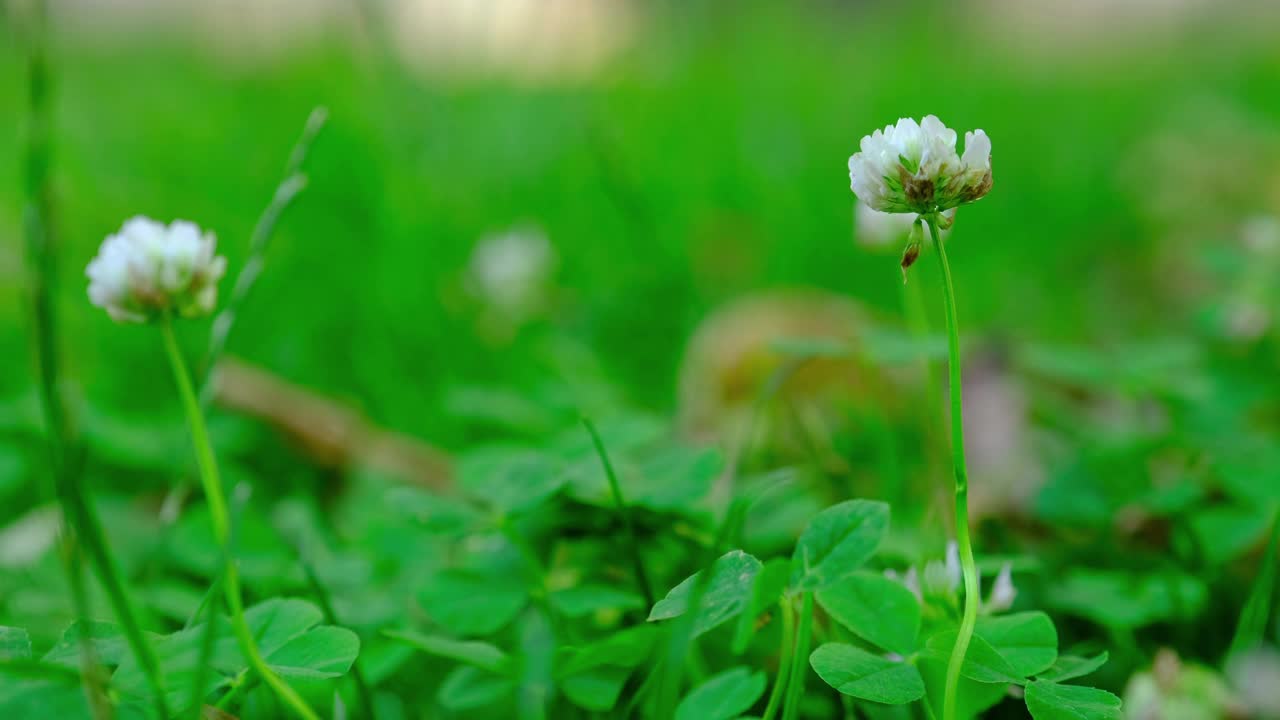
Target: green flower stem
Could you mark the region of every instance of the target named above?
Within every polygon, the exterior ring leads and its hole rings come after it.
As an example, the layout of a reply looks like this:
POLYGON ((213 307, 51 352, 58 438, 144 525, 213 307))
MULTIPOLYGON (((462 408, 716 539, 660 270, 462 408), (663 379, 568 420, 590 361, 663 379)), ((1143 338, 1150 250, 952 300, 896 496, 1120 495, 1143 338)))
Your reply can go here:
POLYGON ((309 114, 300 137, 291 151, 282 181, 277 187, 269 203, 255 224, 250 237, 248 258, 238 275, 222 309, 214 319, 207 351, 203 361, 203 375, 198 392, 201 410, 207 409, 212 400, 214 388, 213 376, 239 312, 265 266, 266 251, 280 218, 296 197, 307 186, 307 176, 301 171, 315 138, 327 122, 328 110, 320 105, 309 114))
POLYGON ((926 217, 933 246, 937 254, 943 284, 949 352, 949 389, 951 416, 951 440, 953 463, 957 541, 962 569, 965 593, 962 619, 947 669, 944 689, 943 720, 957 720, 957 697, 961 668, 974 632, 978 613, 979 591, 979 579, 970 536, 968 512, 968 487, 963 430, 962 403, 962 379, 959 336, 953 284, 945 249, 940 239, 936 217, 926 217))
MULTIPOLYGON (((57 275, 53 195, 51 191, 53 82, 47 51, 48 2, 31 2, 26 14, 27 108, 28 121, 23 160, 24 193, 23 224, 29 270, 29 294, 40 400, 46 424, 55 495, 61 506, 66 531, 61 540, 61 553, 76 616, 81 619, 89 617, 87 596, 81 572, 80 551, 84 551, 104 588, 130 648, 153 691, 155 708, 162 718, 168 718, 163 679, 157 657, 143 633, 109 549, 102 526, 82 482, 83 447, 77 439, 60 380, 61 361, 57 333, 58 323, 55 286, 57 275)), ((98 717, 105 694, 91 644, 82 641, 82 670, 93 713, 98 717)))
POLYGON ((236 565, 230 553, 230 520, 215 458, 196 394, 174 332, 171 318, 166 315, 161 324, 165 346, 184 407, 193 441, 202 484, 210 512, 215 538, 223 552, 225 564, 222 581, 233 630, 240 647, 253 670, 297 716, 309 720, 319 720, 319 716, 311 710, 297 692, 277 675, 267 664, 262 656, 245 618, 236 565))
POLYGON ((584 417, 582 422, 591 436, 596 451, 608 479, 612 495, 624 525, 636 580, 645 599, 647 607, 652 608, 656 601, 644 564, 630 508, 626 504, 619 482, 600 435, 592 422, 584 417))
POLYGON ((791 660, 791 667, 782 720, 796 720, 799 716, 800 703, 803 696, 811 635, 814 597, 812 592, 804 592, 802 597, 796 641, 791 660))
POLYGON ((795 621, 789 602, 784 598, 779 605, 782 622, 782 633, 778 671, 762 720, 773 720, 780 708, 788 683, 794 640, 795 621))

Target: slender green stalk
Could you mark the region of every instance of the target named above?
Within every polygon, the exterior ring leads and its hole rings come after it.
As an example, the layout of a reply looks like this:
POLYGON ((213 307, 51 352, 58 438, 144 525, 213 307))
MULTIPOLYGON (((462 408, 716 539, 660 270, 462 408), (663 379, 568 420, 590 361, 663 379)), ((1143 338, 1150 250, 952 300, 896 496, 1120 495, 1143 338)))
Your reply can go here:
POLYGON ((161 324, 164 343, 184 407, 192 437, 204 492, 209 509, 215 537, 223 552, 225 563, 222 582, 233 631, 250 667, 296 715, 307 720, 319 720, 319 716, 310 708, 296 691, 279 677, 265 662, 245 618, 236 564, 230 553, 230 519, 215 458, 202 413, 174 332, 171 318, 166 315, 161 324))
POLYGON ((965 593, 962 619, 947 669, 944 690, 943 720, 957 720, 957 696, 961 669, 976 626, 979 597, 979 579, 970 536, 968 509, 968 487, 963 430, 962 401, 962 379, 959 336, 952 279, 944 247, 940 239, 936 218, 930 216, 927 220, 933 246, 937 254, 943 287, 949 350, 949 389, 951 416, 951 440, 953 463, 957 541, 962 569, 965 593))
POLYGON ((812 630, 814 599, 813 593, 806 592, 802 594, 802 600, 795 646, 791 659, 791 668, 785 703, 782 716, 783 720, 796 720, 799 716, 800 704, 804 694, 805 679, 809 656, 809 648, 812 630))
POLYGON ((779 657, 779 663, 777 675, 762 720, 773 720, 780 709, 786 690, 790 674, 792 658, 794 651, 795 620, 789 601, 784 598, 779 605, 782 618, 782 636, 779 657))
MULTIPOLYGON (((57 335, 58 322, 54 288, 57 272, 53 223, 54 209, 49 177, 52 154, 52 81, 45 45, 48 10, 46 2, 36 1, 29 8, 27 40, 28 116, 23 172, 25 196, 24 225, 39 393, 47 430, 55 494, 62 507, 65 527, 62 555, 76 616, 88 617, 88 601, 81 573, 80 548, 87 553, 123 628, 129 646, 152 687, 156 711, 167 719, 164 686, 158 661, 142 631, 107 546, 103 530, 82 483, 82 451, 74 431, 59 377, 61 364, 57 335)), ((96 717, 101 715, 104 694, 90 644, 82 642, 82 671, 96 717)))
POLYGON ((306 187, 307 179, 301 170, 314 140, 327 121, 328 111, 323 107, 316 107, 309 115, 301 135, 294 147, 286 164, 284 178, 275 190, 271 200, 255 224, 250 237, 248 258, 239 273, 226 303, 213 322, 209 344, 203 363, 203 375, 199 388, 200 408, 207 409, 212 398, 213 388, 212 378, 217 362, 225 348, 232 327, 245 300, 264 267, 266 250, 280 217, 300 192, 306 187))
POLYGON ((636 580, 646 601, 646 606, 651 608, 656 601, 642 558, 638 538, 635 529, 631 510, 626 503, 617 477, 600 436, 593 423, 584 416, 581 421, 591 436, 596 451, 608 479, 612 495, 624 525, 636 580))

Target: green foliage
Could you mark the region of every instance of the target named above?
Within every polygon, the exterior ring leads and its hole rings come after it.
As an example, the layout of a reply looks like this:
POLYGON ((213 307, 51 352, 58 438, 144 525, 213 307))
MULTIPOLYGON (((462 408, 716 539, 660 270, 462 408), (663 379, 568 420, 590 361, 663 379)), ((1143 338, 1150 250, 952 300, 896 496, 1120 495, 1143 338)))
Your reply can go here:
MULTIPOLYGON (((321 28, 352 23, 280 14, 267 58, 208 23, 50 18, 48 117, 29 117, 28 1, 0 14, 0 163, 10 177, 47 181, 48 199, 0 183, 0 348, 12 361, 0 380, 0 717, 85 719, 99 700, 120 720, 155 720, 149 685, 90 557, 73 554, 52 497, 41 365, 32 365, 35 294, 50 293, 59 367, 48 385, 65 397, 85 499, 101 514, 109 552, 163 669, 171 708, 191 718, 191 694, 241 720, 275 720, 284 711, 255 677, 217 605, 224 564, 154 327, 116 325, 85 301, 83 267, 105 235, 132 214, 192 219, 216 232, 229 266, 219 302, 224 309, 302 119, 322 101, 331 119, 301 168, 307 188, 280 218, 252 292, 242 298, 223 358, 246 364, 262 387, 230 371, 206 411, 228 494, 235 562, 265 661, 328 717, 339 704, 349 718, 396 718, 764 717, 776 695, 798 719, 940 717, 945 671, 964 597, 941 569, 942 547, 954 533, 947 505, 941 295, 927 267, 904 286, 894 265, 900 247, 869 248, 840 167, 863 134, 900 116, 935 112, 956 128, 985 127, 998 156, 993 194, 961 212, 949 238, 964 345, 966 435, 983 608, 960 681, 960 717, 1120 718, 1119 695, 1168 647, 1208 679, 1186 694, 1244 697, 1231 657, 1274 649, 1280 455, 1277 255, 1240 226, 1278 213, 1280 66, 1267 25, 1226 6, 1196 15, 1198 33, 1161 32, 1185 24, 1176 7, 1142 19, 1155 32, 1136 33, 1106 7, 1047 33, 1024 12, 991 19, 929 0, 919 3, 631 3, 573 18, 597 43, 562 76, 552 51, 575 46, 549 13, 511 27, 552 29, 550 46, 514 32, 484 33, 484 59, 472 67, 465 32, 440 46, 390 3, 362 3, 357 44, 321 28), (525 227, 544 233, 555 257, 537 303, 509 314, 477 290, 473 262, 481 238, 525 227), (49 267, 12 242, 48 211, 49 267), (581 417, 595 420, 629 512, 621 513, 581 417), (982 47, 947 55, 947 75, 980 83, 937 83, 936 56, 900 52, 905 37, 918 47, 982 47), (1007 561, 1018 592, 1008 611, 988 604, 993 579, 1007 561), (797 644, 795 611, 808 600, 811 637, 797 644), (204 649, 208 602, 215 603, 216 642, 204 649), (67 578, 82 564, 86 613, 67 578), (798 314, 776 298, 817 297, 798 314), (431 48, 430 59, 400 57, 404 45, 431 48), (85 648, 98 668, 81 678, 85 648)), ((192 360, 208 356, 211 319, 179 324, 178 341, 192 360)))
POLYGON ((925 691, 923 681, 918 671, 912 665, 899 661, 892 661, 853 646, 839 643, 828 643, 816 649, 810 657, 810 662, 813 668, 825 682, 844 694, 873 702, 895 705, 913 702, 923 697, 925 691))
POLYGON ((720 673, 693 689, 678 705, 675 716, 676 720, 731 720, 749 709, 764 693, 766 679, 763 672, 753 672, 747 667, 735 667, 720 673))
POLYGON ((854 572, 876 552, 888 530, 889 522, 889 507, 886 503, 866 500, 850 500, 824 510, 811 520, 798 542, 792 560, 791 586, 797 590, 810 591, 828 587, 854 572))
POLYGON ((1025 697, 1028 709, 1035 720, 1120 720, 1123 716, 1120 698, 1108 692, 1092 688, 1058 684, 1053 682, 1038 680, 1027 685, 1025 697))
POLYGON ((419 599, 428 616, 438 625, 456 634, 466 636, 491 634, 515 618, 528 600, 528 592, 518 576, 487 574, 468 570, 450 569, 440 573, 419 593, 419 599))
POLYGON ((919 602, 911 592, 901 584, 881 575, 867 572, 859 572, 817 592, 816 596, 819 603, 832 618, 857 635, 885 650, 906 656, 916 649, 916 641, 921 622, 921 611, 919 602))
MULTIPOLYGON (((755 578, 764 566, 757 558, 739 550, 734 550, 717 559, 710 568, 710 574, 697 609, 693 629, 694 635, 700 635, 726 622, 749 607, 752 601, 755 578)), ((664 620, 680 616, 687 612, 695 590, 704 571, 699 571, 681 582, 656 603, 649 615, 649 621, 664 620)))

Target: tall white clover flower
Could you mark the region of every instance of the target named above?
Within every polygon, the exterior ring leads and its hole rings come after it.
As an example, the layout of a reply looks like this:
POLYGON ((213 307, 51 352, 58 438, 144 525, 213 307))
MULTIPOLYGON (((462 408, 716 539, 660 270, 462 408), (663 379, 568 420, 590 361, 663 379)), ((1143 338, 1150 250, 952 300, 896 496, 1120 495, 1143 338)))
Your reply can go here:
POLYGON ((956 131, 948 129, 936 116, 928 115, 919 123, 909 117, 863 138, 858 152, 848 159, 852 190, 863 203, 875 210, 891 213, 914 213, 926 215, 943 211, 977 200, 986 195, 992 185, 990 140, 982 129, 966 133, 963 156, 956 152, 956 131))
POLYGON ((189 317, 208 315, 216 306, 217 284, 226 270, 226 259, 215 255, 216 239, 212 232, 203 231, 191 222, 176 220, 167 226, 149 218, 138 216, 125 222, 119 232, 108 236, 85 271, 89 279, 88 296, 93 304, 104 308, 115 321, 141 323, 154 320, 169 312, 189 317))

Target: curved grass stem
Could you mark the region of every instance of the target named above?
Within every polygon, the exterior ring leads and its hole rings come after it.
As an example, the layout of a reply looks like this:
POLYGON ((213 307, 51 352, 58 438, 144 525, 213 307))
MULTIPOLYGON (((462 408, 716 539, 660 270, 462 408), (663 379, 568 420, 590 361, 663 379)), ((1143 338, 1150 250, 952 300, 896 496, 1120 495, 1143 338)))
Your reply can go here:
POLYGON ((774 720, 780 708, 787 688, 790 675, 791 662, 794 651, 794 616, 789 602, 785 599, 780 602, 780 607, 782 622, 782 635, 777 676, 766 707, 762 720, 774 720))
POLYGON ((937 254, 943 287, 948 339, 950 416, 956 519, 956 533, 964 583, 964 602, 961 624, 948 664, 945 678, 943 709, 943 720, 957 720, 957 696, 961 669, 976 626, 979 596, 979 578, 971 542, 968 513, 968 483, 965 456, 963 426, 962 381, 959 336, 953 285, 947 257, 939 235, 936 217, 926 217, 933 246, 937 254))
POLYGON ((609 482, 610 489, 625 530, 636 581, 642 593, 648 608, 652 608, 656 601, 644 564, 631 510, 626 504, 618 478, 604 446, 603 441, 593 423, 584 416, 581 421, 590 435, 595 449, 609 482))
MULTIPOLYGON (((23 158, 24 199, 23 224, 29 270, 29 294, 39 394, 46 427, 55 494, 61 506, 66 529, 61 553, 76 616, 81 619, 89 618, 87 594, 81 573, 80 550, 84 552, 104 588, 113 611, 122 626, 129 647, 150 684, 156 711, 162 719, 168 717, 163 678, 157 656, 144 634, 112 556, 100 521, 82 482, 83 447, 76 435, 60 381, 61 362, 57 334, 58 323, 55 286, 57 274, 53 195, 50 180, 52 160, 52 75, 47 53, 48 2, 32 2, 27 10, 26 44, 28 117, 23 158)), ((91 645, 82 641, 82 672, 95 717, 110 716, 97 663, 91 645)))
POLYGON ((811 638, 814 601, 813 592, 804 592, 802 598, 795 643, 791 659, 791 668, 789 672, 789 679, 783 711, 782 720, 796 720, 799 716, 800 704, 804 694, 806 668, 808 663, 810 639, 811 638))
POLYGON ((235 561, 230 552, 230 518, 215 458, 198 400, 174 332, 171 318, 166 315, 161 324, 164 343, 187 418, 192 438, 201 480, 209 509, 216 540, 222 550, 225 562, 222 583, 234 633, 241 650, 253 671, 297 716, 306 720, 319 720, 319 716, 309 707, 299 694, 273 671, 263 658, 246 620, 235 561))

